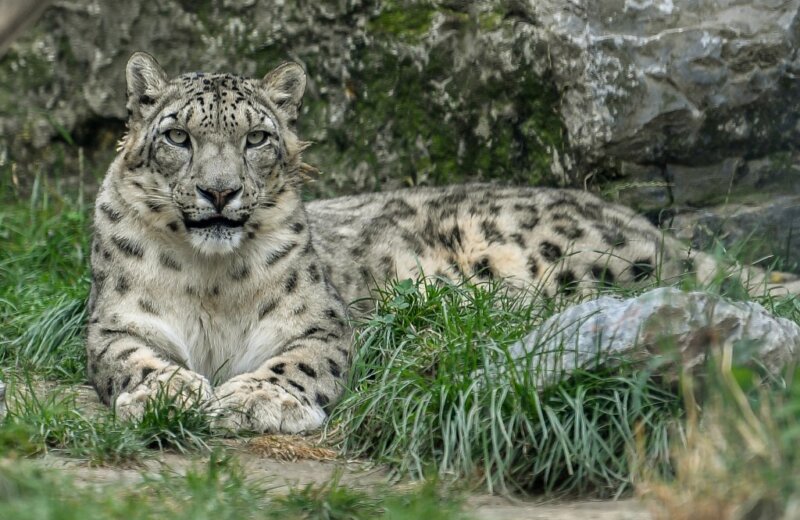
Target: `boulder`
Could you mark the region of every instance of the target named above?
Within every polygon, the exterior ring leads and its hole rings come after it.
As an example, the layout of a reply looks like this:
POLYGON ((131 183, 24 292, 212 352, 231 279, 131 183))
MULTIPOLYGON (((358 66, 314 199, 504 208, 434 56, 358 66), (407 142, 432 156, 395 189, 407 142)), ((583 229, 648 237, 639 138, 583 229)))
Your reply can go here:
POLYGON ((323 172, 311 190, 317 196, 430 184, 492 179, 513 183, 599 187, 604 193, 655 218, 728 202, 744 205, 754 192, 763 196, 800 194, 792 148, 800 135, 797 74, 800 0, 569 0, 482 0, 477 2, 410 0, 337 0, 323 3, 256 0, 184 0, 108 2, 79 0, 53 3, 0 60, 0 172, 11 170, 11 181, 23 189, 43 173, 65 183, 77 178, 81 165, 84 179, 100 179, 124 130, 124 65, 131 52, 142 49, 155 55, 170 74, 196 70, 231 72, 258 77, 286 59, 301 62, 310 80, 299 122, 301 136, 314 142, 306 158, 323 172))
POLYGON ((758 303, 729 301, 721 297, 703 292, 684 292, 674 288, 658 288, 634 298, 622 299, 606 296, 576 305, 549 318, 523 339, 509 347, 509 356, 527 369, 533 371, 538 385, 543 387, 561 379, 576 369, 592 369, 624 363, 628 366, 648 368, 667 380, 674 380, 682 371, 695 372, 706 367, 710 356, 726 356, 736 365, 755 367, 777 377, 791 363, 797 361, 800 353, 800 326, 789 320, 773 316, 758 303))
MULTIPOLYGON (((548 50, 554 80, 562 94, 561 111, 571 144, 584 164, 619 163, 706 166, 721 163, 727 172, 726 159, 733 157, 757 157, 776 150, 783 150, 798 137, 798 104, 800 84, 795 78, 798 67, 800 0, 701 0, 529 0, 524 7, 536 24, 537 42, 548 50)), ((711 175, 715 181, 717 174, 698 170, 697 176, 711 175)))
POLYGON ((777 258, 781 263, 776 267, 781 270, 797 271, 800 261, 800 195, 771 197, 765 201, 746 203, 732 203, 701 209, 688 209, 678 212, 669 222, 668 227, 672 229, 678 237, 689 243, 696 249, 708 250, 720 245, 731 251, 744 262, 760 262, 770 266, 777 258))
POLYGON ((470 179, 501 179, 518 182, 554 184, 564 144, 555 88, 544 78, 546 62, 534 51, 533 27, 516 17, 505 1, 457 2, 338 0, 330 2, 297 2, 258 0, 151 1, 102 2, 95 0, 56 1, 0 61, 0 169, 14 162, 20 183, 56 166, 55 176, 74 176, 79 146, 86 150, 87 165, 101 175, 122 132, 125 115, 124 66, 132 51, 143 50, 155 55, 170 75, 190 71, 229 72, 258 77, 287 59, 301 62, 310 77, 299 124, 301 136, 314 142, 306 158, 324 172, 315 188, 321 194, 371 190, 413 184, 454 182, 470 179))

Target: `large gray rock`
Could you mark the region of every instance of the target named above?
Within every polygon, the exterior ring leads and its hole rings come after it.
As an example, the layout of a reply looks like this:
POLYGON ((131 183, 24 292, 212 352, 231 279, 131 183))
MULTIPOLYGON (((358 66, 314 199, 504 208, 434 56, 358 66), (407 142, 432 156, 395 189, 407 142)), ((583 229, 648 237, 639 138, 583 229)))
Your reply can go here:
POLYGON ((732 203, 704 209, 685 210, 674 216, 668 224, 676 235, 697 249, 711 250, 718 243, 735 252, 743 261, 754 262, 761 260, 768 265, 777 258, 784 262, 778 269, 796 271, 800 263, 800 196, 790 196, 770 197, 769 200, 749 203, 732 203))
POLYGON ((577 369, 588 369, 624 363, 640 367, 649 367, 662 377, 675 379, 682 370, 691 372, 705 367, 711 356, 727 356, 735 364, 758 367, 777 377, 792 362, 796 362, 800 353, 800 326, 790 320, 774 317, 760 305, 752 302, 735 302, 703 292, 685 292, 672 288, 659 288, 633 298, 623 300, 606 296, 574 306, 549 318, 527 336, 509 348, 509 356, 534 373, 535 380, 542 387, 557 381, 577 369))
MULTIPOLYGON (((583 181, 584 169, 571 170, 564 149, 562 118, 580 166, 603 164, 624 175, 625 165, 659 165, 654 181, 695 185, 707 176, 723 178, 736 160, 756 157, 783 147, 797 136, 795 103, 800 87, 794 80, 798 0, 754 2, 742 0, 527 0, 484 0, 479 2, 377 1, 290 2, 261 0, 149 1, 108 2, 80 0, 55 3, 0 62, 0 165, 15 161, 23 174, 39 168, 31 163, 44 157, 47 164, 78 156, 73 147, 58 145, 64 141, 93 150, 110 150, 123 128, 125 62, 133 50, 150 50, 172 74, 189 70, 229 71, 258 76, 286 58, 303 62, 311 78, 300 132, 317 143, 309 158, 328 172, 329 185, 350 191, 404 184, 494 177, 518 181, 555 183, 583 181)), ((654 200, 670 202, 662 189, 654 200)))
MULTIPOLYGON (((527 9, 536 24, 538 41, 547 49, 556 83, 562 92, 562 116, 572 144, 587 163, 629 161, 638 164, 675 164, 699 166, 717 164, 731 157, 755 157, 784 147, 797 139, 800 84, 794 77, 798 69, 799 0, 573 0, 528 0, 527 9)), ((691 175, 704 176, 709 172, 699 171, 691 175)))
MULTIPOLYGON (((17 162, 18 175, 23 181, 47 165, 66 163, 67 172, 57 172, 59 176, 74 174, 71 162, 81 145, 89 152, 111 150, 122 132, 125 113, 124 66, 132 51, 145 50, 156 56, 169 74, 200 70, 260 76, 284 60, 300 61, 309 73, 309 84, 300 121, 300 135, 315 142, 306 158, 324 171, 319 191, 363 191, 408 184, 496 178, 532 183, 553 182, 552 166, 563 146, 555 89, 541 78, 546 65, 534 51, 533 26, 517 21, 504 1, 458 2, 347 0, 304 2, 261 0, 148 1, 102 2, 97 0, 56 1, 0 62, 0 165, 17 162)), ((108 153, 87 159, 100 172, 108 160, 108 153)))
POLYGON ((624 161, 620 165, 621 178, 604 186, 604 190, 613 198, 625 204, 646 212, 651 212, 671 207, 674 212, 689 208, 723 206, 727 204, 768 204, 774 196, 800 195, 800 153, 787 149, 749 160, 741 156, 733 156, 713 164, 699 165, 664 164, 660 166, 651 164, 640 165, 624 161))
POLYGON ((520 183, 585 185, 600 180, 605 194, 656 216, 665 208, 705 207, 759 192, 767 199, 771 194, 800 194, 791 148, 800 136, 798 66, 798 0, 484 0, 473 2, 442 0, 289 2, 266 0, 56 1, 0 61, 0 173, 12 169, 23 186, 43 171, 64 182, 76 179, 80 156, 86 158, 87 179, 100 178, 124 129, 124 65, 131 52, 143 49, 156 55, 169 73, 197 70, 228 71, 257 77, 287 58, 301 62, 310 75, 299 134, 315 143, 306 158, 324 173, 313 187, 317 195, 393 188, 404 185, 494 179, 520 183))
POLYGON ((657 221, 678 213, 672 224, 697 247, 707 248, 719 237, 726 246, 740 246, 743 239, 749 239, 749 260, 773 254, 787 260, 785 267, 800 265, 800 243, 794 230, 797 213, 793 197, 800 195, 795 147, 800 131, 800 83, 796 79, 800 58, 800 0, 751 2, 743 0, 530 0, 526 7, 537 28, 536 39, 549 53, 554 80, 562 92, 561 114, 579 165, 576 176, 593 169, 615 178, 601 188, 612 198, 646 212, 657 221))
POLYGON ((664 167, 623 163, 623 178, 608 184, 604 188, 609 197, 646 213, 652 221, 671 231, 682 240, 701 250, 715 249, 718 243, 734 253, 738 260, 749 263, 761 260, 768 264, 778 258, 781 262, 779 269, 796 271, 800 264, 800 153, 794 151, 778 152, 756 159, 730 158, 714 165, 700 166, 668 165, 664 167), (670 182, 665 181, 662 175, 665 171, 669 174, 670 182))

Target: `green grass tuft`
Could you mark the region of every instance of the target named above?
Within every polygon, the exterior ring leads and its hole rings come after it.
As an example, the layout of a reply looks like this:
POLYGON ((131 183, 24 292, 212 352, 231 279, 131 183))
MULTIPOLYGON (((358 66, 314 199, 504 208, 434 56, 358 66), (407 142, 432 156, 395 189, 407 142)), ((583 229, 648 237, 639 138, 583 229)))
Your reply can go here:
POLYGON ((8 203, 0 212, 0 239, 3 243, 0 253, 0 366, 21 369, 32 369, 49 378, 69 382, 81 382, 85 380, 85 354, 83 340, 86 317, 84 307, 89 287, 88 245, 90 236, 89 223, 89 208, 55 194, 43 188, 36 188, 27 203, 8 203))
POLYGON ((115 464, 138 460, 144 452, 146 444, 138 432, 127 425, 118 423, 105 409, 95 415, 90 415, 79 407, 75 391, 69 388, 59 387, 48 389, 40 389, 29 376, 23 381, 17 381, 8 393, 10 400, 8 416, 0 428, 0 440, 13 451, 27 454, 40 453, 50 450, 87 460, 93 464, 115 464))
POLYGON ((248 478, 245 470, 236 459, 222 452, 216 450, 211 453, 207 462, 190 469, 183 476, 164 473, 145 479, 144 492, 152 496, 147 506, 153 516, 153 510, 165 509, 163 515, 169 512, 169 518, 204 519, 231 519, 264 517, 264 510, 269 510, 267 491, 261 482, 254 482, 248 478))
POLYGON ((427 480, 405 492, 389 491, 379 495, 373 490, 363 490, 341 485, 338 476, 326 483, 321 485, 311 484, 290 489, 286 495, 275 498, 270 505, 270 517, 275 518, 319 519, 323 520, 336 519, 359 520, 367 520, 375 518, 384 518, 392 520, 417 520, 421 518, 428 520, 446 520, 467 518, 460 510, 460 501, 449 492, 444 492, 436 480, 427 480))
POLYGON ((13 518, 17 520, 76 519, 113 519, 128 520, 158 518, 205 520, 248 519, 263 518, 267 497, 264 490, 256 485, 246 482, 242 469, 229 458, 214 454, 206 465, 188 470, 185 475, 176 475, 166 471, 154 476, 144 475, 144 483, 126 486, 121 483, 101 485, 84 488, 77 486, 52 472, 46 472, 27 465, 0 465, 0 518, 13 518))
POLYGON ((644 374, 634 374, 622 367, 612 372, 576 372, 569 378, 540 392, 536 387, 534 374, 509 358, 507 347, 566 304, 542 297, 531 304, 507 294, 499 285, 439 284, 424 279, 419 285, 406 279, 383 293, 374 316, 359 329, 357 351, 348 391, 333 413, 333 422, 342 428, 343 448, 353 455, 373 457, 393 464, 399 471, 421 477, 432 468, 440 475, 473 479, 493 491, 533 491, 593 493, 603 496, 615 495, 632 485, 635 448, 644 441, 644 462, 660 471, 667 471, 672 428, 682 411, 677 393, 661 388, 644 374), (481 370, 500 366, 501 370, 481 370))
POLYGON ((380 500, 366 492, 340 485, 337 477, 322 485, 308 485, 292 489, 284 496, 276 498, 272 507, 271 511, 275 518, 340 519, 350 519, 354 520, 375 518, 381 515, 380 500))
POLYGON ((85 302, 82 298, 76 298, 65 295, 60 297, 56 297, 49 308, 45 308, 37 317, 29 316, 30 322, 27 329, 8 344, 16 357, 15 362, 23 368, 37 369, 51 378, 71 382, 81 382, 85 381, 86 365, 86 358, 84 342, 84 328, 87 320, 85 302))
POLYGON ((84 487, 76 485, 53 471, 44 471, 28 463, 0 463, 0 517, 18 520, 78 519, 83 520, 126 520, 170 518, 176 520, 230 520, 253 519, 345 520, 384 518, 393 520, 418 519, 421 515, 430 520, 462 518, 457 501, 443 498, 433 483, 411 491, 382 493, 355 490, 339 485, 336 480, 327 484, 291 488, 285 493, 272 493, 267 483, 252 480, 236 459, 215 451, 206 463, 197 465, 182 475, 166 471, 153 475, 143 474, 143 483, 126 485, 122 482, 84 487))
POLYGON ((109 408, 99 407, 93 412, 84 405, 79 405, 78 395, 73 388, 61 386, 49 387, 48 383, 38 382, 26 374, 22 380, 16 379, 10 381, 8 418, 0 426, 0 446, 5 446, 6 451, 26 455, 52 451, 86 460, 91 464, 104 465, 135 462, 153 453, 148 449, 172 450, 184 453, 208 450, 212 435, 209 416, 205 403, 192 403, 188 406, 163 392, 147 404, 143 417, 140 422, 120 421, 109 408))
POLYGON ((161 386, 153 399, 147 400, 142 418, 134 425, 148 447, 162 449, 173 449, 178 451, 185 452, 195 449, 209 449, 206 440, 212 436, 210 413, 212 412, 211 403, 204 401, 200 395, 170 395, 166 387, 161 386))

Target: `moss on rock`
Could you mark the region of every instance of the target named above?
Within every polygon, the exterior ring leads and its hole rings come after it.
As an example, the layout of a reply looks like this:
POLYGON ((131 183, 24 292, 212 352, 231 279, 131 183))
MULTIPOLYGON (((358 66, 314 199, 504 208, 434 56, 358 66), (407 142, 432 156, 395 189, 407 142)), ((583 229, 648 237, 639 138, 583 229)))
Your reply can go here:
MULTIPOLYGON (((239 0, 168 1, 157 5, 135 0, 121 8, 79 0, 72 5, 52 7, 36 27, 0 63, 0 147, 22 172, 40 169, 36 164, 53 164, 47 147, 79 129, 91 131, 93 121, 121 120, 124 115, 124 63, 134 50, 153 52, 169 73, 199 70, 239 73, 259 77, 284 60, 301 61, 310 76, 300 123, 300 135, 315 142, 307 159, 326 173, 311 188, 317 195, 370 190, 414 184, 433 184, 482 179, 552 184, 551 163, 553 155, 565 147, 556 91, 537 65, 529 34, 520 20, 507 17, 504 3, 498 0, 464 3, 427 0, 290 2, 274 3, 267 9, 257 1, 239 0), (115 33, 101 33, 116 26, 115 33)), ((74 146, 106 146, 110 140, 87 138, 74 146)), ((67 148, 61 156, 78 156, 67 148)))

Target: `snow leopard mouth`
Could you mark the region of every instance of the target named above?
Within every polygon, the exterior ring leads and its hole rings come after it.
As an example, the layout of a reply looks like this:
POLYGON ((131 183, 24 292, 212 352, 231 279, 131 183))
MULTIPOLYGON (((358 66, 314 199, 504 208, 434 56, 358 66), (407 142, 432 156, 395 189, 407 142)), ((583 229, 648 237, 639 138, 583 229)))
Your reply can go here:
POLYGON ((184 222, 187 229, 205 229, 213 227, 236 228, 242 228, 248 219, 236 220, 230 219, 220 215, 201 220, 196 220, 184 219, 184 222))

